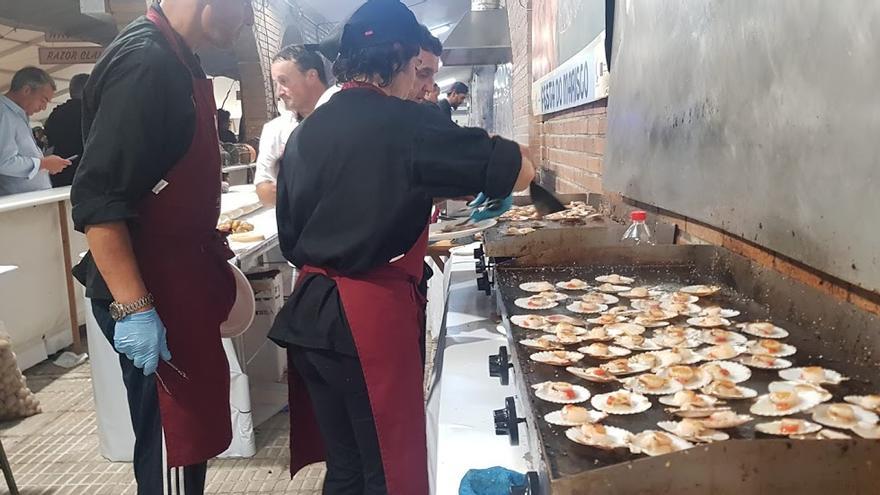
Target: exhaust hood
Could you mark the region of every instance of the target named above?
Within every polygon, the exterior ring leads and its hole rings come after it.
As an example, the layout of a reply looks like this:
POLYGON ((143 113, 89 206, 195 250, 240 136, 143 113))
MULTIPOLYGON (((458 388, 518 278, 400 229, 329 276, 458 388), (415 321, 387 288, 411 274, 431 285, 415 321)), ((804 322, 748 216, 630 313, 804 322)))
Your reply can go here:
POLYGON ((467 12, 460 22, 456 25, 443 43, 444 47, 441 58, 444 66, 498 65, 512 62, 512 53, 507 10, 502 7, 483 10, 474 10, 467 12))

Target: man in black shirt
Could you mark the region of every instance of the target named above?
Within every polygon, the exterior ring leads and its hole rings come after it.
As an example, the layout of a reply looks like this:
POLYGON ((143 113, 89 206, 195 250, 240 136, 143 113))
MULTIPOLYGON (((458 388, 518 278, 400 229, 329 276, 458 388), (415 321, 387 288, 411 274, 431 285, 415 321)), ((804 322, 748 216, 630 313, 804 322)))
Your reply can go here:
POLYGON ((229 49, 243 27, 253 22, 250 0, 163 0, 130 25, 104 50, 85 88, 83 102, 84 154, 71 191, 75 227, 86 234, 90 251, 74 273, 85 286, 97 323, 119 354, 135 436, 134 469, 140 495, 166 494, 166 490, 198 495, 203 494, 208 460, 227 449, 232 436, 229 408, 229 369, 220 337, 220 325, 227 318, 235 297, 235 281, 227 260, 233 255, 216 229, 220 202, 220 160, 213 89, 193 51, 206 46, 229 49))
POLYGON ((451 120, 453 111, 458 109, 460 105, 462 105, 467 98, 469 93, 469 89, 467 85, 461 82, 455 82, 447 93, 447 98, 438 102, 438 105, 444 114, 451 120))
MULTIPOLYGON (((82 115, 82 101, 83 91, 89 76, 88 74, 76 74, 71 80, 69 84, 70 99, 53 110, 48 119, 45 126, 45 133, 48 139, 48 145, 54 148, 53 154, 67 158, 75 156, 81 157, 83 150, 82 115)), ((74 163, 58 174, 49 176, 53 187, 71 186, 77 168, 78 160, 70 160, 74 163)))
POLYGON ((237 143, 238 139, 234 132, 231 129, 231 116, 230 112, 224 109, 217 109, 217 123, 219 139, 221 143, 237 143))

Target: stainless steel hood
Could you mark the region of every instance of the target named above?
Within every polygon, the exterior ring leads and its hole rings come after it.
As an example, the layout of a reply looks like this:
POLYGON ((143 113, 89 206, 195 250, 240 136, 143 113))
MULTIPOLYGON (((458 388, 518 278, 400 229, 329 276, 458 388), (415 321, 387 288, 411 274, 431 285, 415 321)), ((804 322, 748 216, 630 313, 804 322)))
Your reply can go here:
POLYGON ((467 13, 453 29, 444 42, 443 53, 441 57, 444 66, 498 65, 512 62, 512 54, 507 9, 502 7, 485 10, 473 10, 467 13))

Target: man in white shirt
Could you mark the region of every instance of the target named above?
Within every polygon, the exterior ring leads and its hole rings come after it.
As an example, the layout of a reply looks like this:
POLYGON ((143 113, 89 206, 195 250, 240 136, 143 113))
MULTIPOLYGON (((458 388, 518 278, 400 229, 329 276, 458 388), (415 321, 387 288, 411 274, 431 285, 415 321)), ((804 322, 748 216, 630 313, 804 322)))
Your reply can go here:
POLYGON ((276 183, 280 160, 283 155, 288 138, 299 122, 312 113, 323 101, 319 102, 326 93, 335 92, 335 87, 328 91, 328 75, 321 55, 300 45, 291 45, 281 50, 272 61, 271 72, 276 91, 276 96, 281 100, 284 110, 280 116, 265 124, 261 136, 254 182, 261 202, 268 206, 274 206, 276 199, 276 183))
POLYGON ((55 82, 47 72, 35 67, 25 67, 14 74, 9 92, 0 97, 0 196, 48 189, 52 186, 48 175, 59 173, 72 163, 68 160, 54 155, 44 157, 34 138, 29 121, 29 117, 46 109, 56 90, 55 82))

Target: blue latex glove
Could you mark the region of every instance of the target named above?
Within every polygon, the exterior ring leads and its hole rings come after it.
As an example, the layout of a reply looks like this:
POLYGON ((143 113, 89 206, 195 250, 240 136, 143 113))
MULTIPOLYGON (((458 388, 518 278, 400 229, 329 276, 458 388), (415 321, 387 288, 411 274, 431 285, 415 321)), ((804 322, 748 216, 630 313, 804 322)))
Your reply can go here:
POLYGON ((478 195, 475 199, 468 203, 467 204, 468 207, 474 208, 480 206, 484 203, 485 203, 488 198, 485 194, 481 192, 478 195))
MULTIPOLYGON (((512 195, 511 195, 497 202, 497 204, 492 207, 488 207, 478 208, 472 212, 470 217, 474 223, 484 220, 498 217, 499 216, 510 210, 513 204, 512 195)), ((492 202, 490 199, 487 203, 492 202)))
POLYGON ((509 495, 511 486, 523 486, 526 482, 526 478, 523 474, 500 467, 494 467, 486 469, 472 469, 467 472, 461 481, 459 489, 459 495, 509 495))
POLYGON ((114 346, 117 352, 125 355, 133 362, 135 367, 142 369, 146 377, 156 372, 160 358, 170 362, 171 354, 167 346, 165 327, 155 309, 148 311, 129 315, 116 323, 114 333, 114 346))

